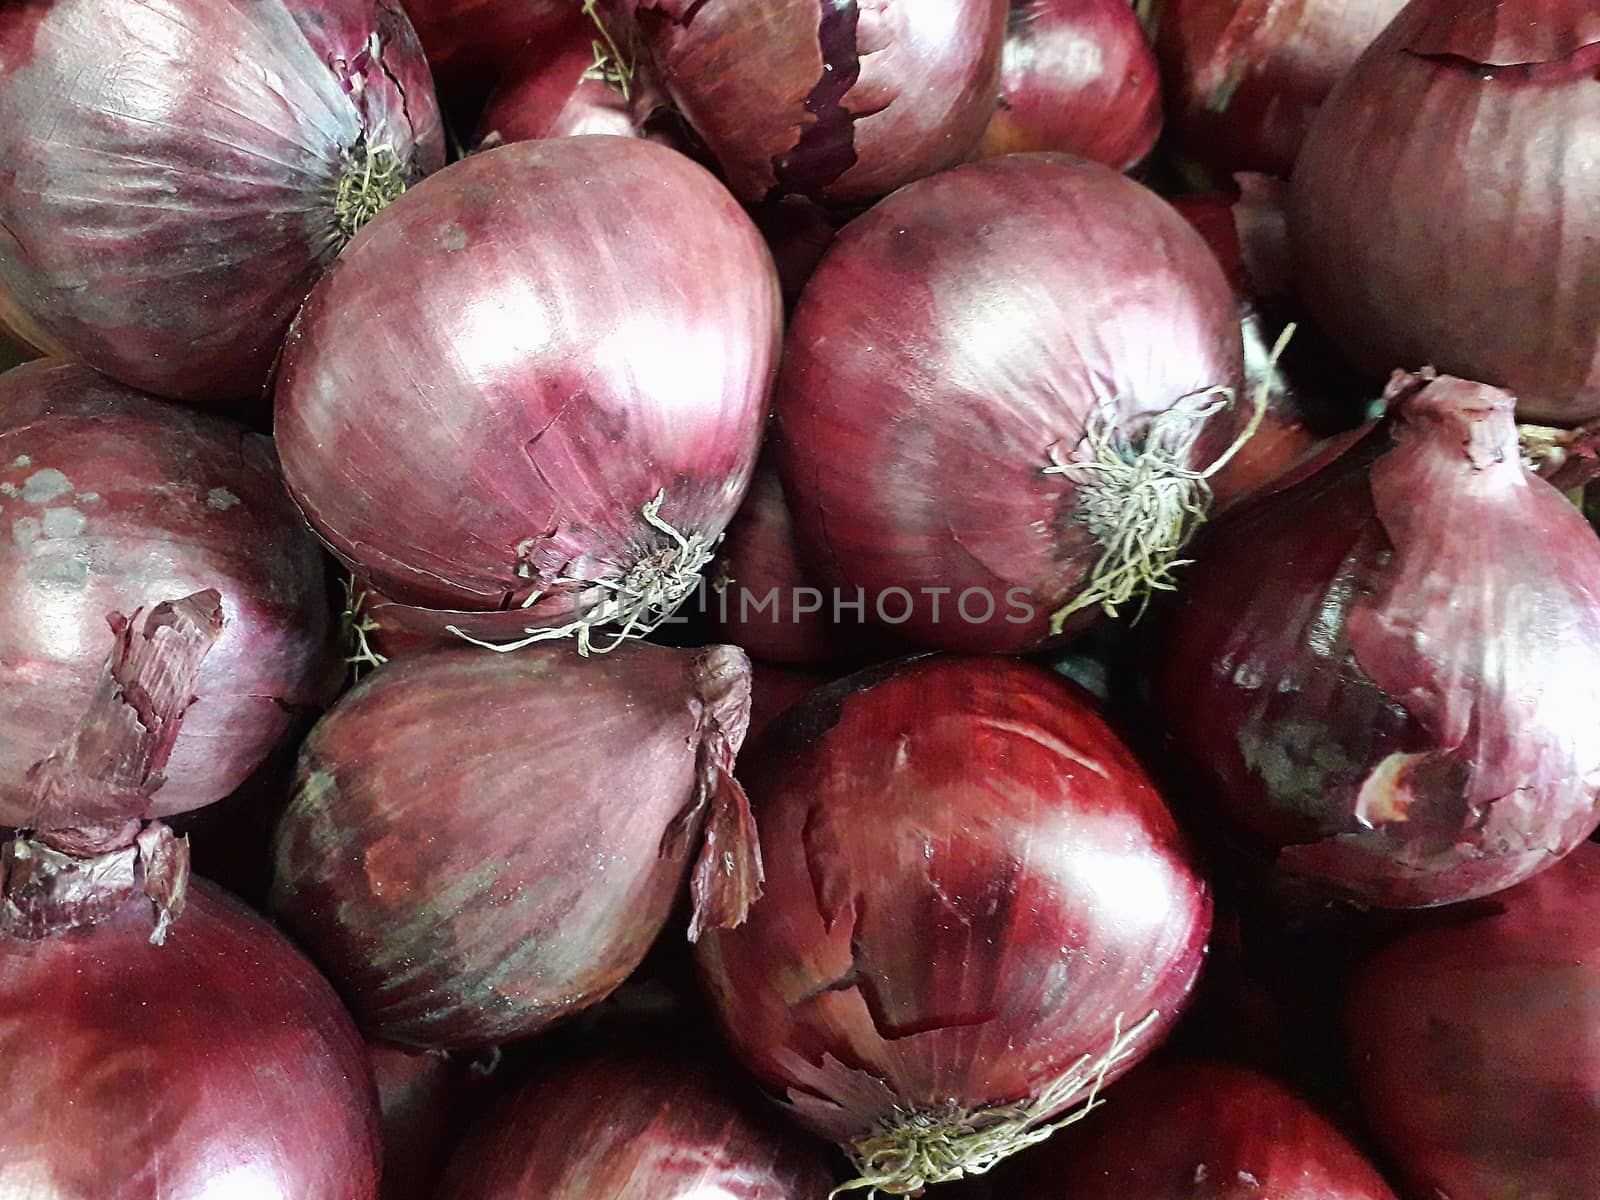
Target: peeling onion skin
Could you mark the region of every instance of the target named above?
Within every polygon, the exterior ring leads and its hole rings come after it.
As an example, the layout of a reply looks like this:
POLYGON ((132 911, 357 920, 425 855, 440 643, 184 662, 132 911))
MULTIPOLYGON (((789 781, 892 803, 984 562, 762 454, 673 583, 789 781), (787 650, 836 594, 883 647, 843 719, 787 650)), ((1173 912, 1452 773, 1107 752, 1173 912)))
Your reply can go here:
POLYGON ((1600 161, 1591 150, 1600 136, 1600 10, 1587 0, 1529 0, 1505 7, 1486 0, 1422 0, 1409 6, 1343 79, 1318 116, 1292 180, 1289 213, 1300 286, 1310 311, 1359 366, 1375 373, 1432 365, 1442 372, 1485 381, 1518 395, 1519 419, 1558 426, 1600 417, 1600 205, 1600 161))
POLYGON ((1154 55, 1128 0, 1012 0, 1002 60, 999 104, 977 148, 978 158, 1016 152, 1057 151, 1073 153, 1119 170, 1128 170, 1146 157, 1156 142, 1163 125, 1159 74, 1154 55))
POLYGON ((0 269, 0 283, 45 333, 106 374, 156 395, 243 413, 261 406, 270 369, 294 313, 346 240, 331 199, 358 144, 388 146, 411 181, 443 165, 444 141, 430 77, 413 29, 393 0, 263 0, 243 8, 229 0, 43 0, 0 10, 0 269), (375 37, 381 54, 365 53, 375 37))
POLYGON ((821 1200, 833 1184, 819 1147, 773 1121, 753 1094, 747 1096, 703 1055, 662 1050, 659 1043, 606 1051, 536 1076, 477 1124, 456 1153, 439 1200, 812 1200, 821 1200))
MULTIPOLYGON (((745 733, 749 710, 749 662, 731 646, 691 652, 632 642, 607 655, 584 659, 569 647, 538 647, 505 656, 470 648, 417 652, 386 665, 349 693, 315 729, 302 750, 294 800, 278 830, 271 908, 337 984, 369 1037, 418 1048, 477 1049, 529 1036, 605 998, 639 965, 684 889, 703 830, 719 864, 724 847, 735 854, 743 795, 725 772, 745 733)), ((694 896, 711 924, 733 904, 697 871, 694 896)))
POLYGON ((1390 390, 1398 411, 1317 472, 1221 521, 1196 546, 1183 593, 1150 629, 1143 659, 1148 705, 1179 770, 1187 772, 1204 812, 1230 839, 1272 859, 1270 875, 1292 893, 1342 897, 1370 907, 1419 907, 1460 901, 1504 889, 1548 866, 1590 834, 1600 820, 1600 746, 1591 721, 1600 699, 1600 543, 1573 504, 1521 466, 1511 396, 1481 384, 1398 375, 1390 390))
POLYGON ((1588 1200, 1600 1191, 1600 1003, 1600 845, 1587 844, 1541 875, 1489 901, 1460 910, 1457 921, 1405 936, 1375 958, 1357 978, 1349 998, 1348 1017, 1352 1073, 1373 1133, 1420 1196, 1448 1195, 1451 1200, 1502 1200, 1524 1196, 1541 1200, 1588 1200))
MULTIPOLYGON (((211 588, 221 593, 222 635, 206 656, 161 786, 138 817, 161 817, 198 808, 230 794, 294 730, 297 717, 330 701, 339 684, 322 555, 284 492, 270 440, 227 422, 139 394, 78 365, 41 360, 0 375, 0 628, 7 630, 0 665, 0 826, 43 827, 28 770, 66 743, 95 693, 115 638, 106 618, 211 588)), ((64 826, 74 814, 53 810, 47 825, 64 826)))
POLYGON ((411 615, 415 632, 439 632, 452 625, 478 637, 511 641, 529 628, 563 627, 610 594, 566 579, 619 579, 643 557, 672 548, 666 535, 646 522, 642 508, 664 492, 660 517, 686 536, 718 537, 737 509, 754 467, 781 340, 781 303, 772 259, 751 221, 709 173, 681 155, 644 140, 594 136, 518 143, 472 155, 411 190, 358 236, 307 301, 285 347, 277 390, 275 431, 287 481, 309 522, 338 557, 411 615), (428 287, 396 287, 410 278, 428 279, 428 287))
POLYGON ((758 815, 768 871, 767 892, 741 928, 709 934, 697 947, 698 964, 723 1027, 744 1064, 811 1129, 847 1147, 895 1104, 907 1110, 973 1107, 1035 1097, 1081 1055, 1104 1056, 1118 1016, 1128 1031, 1155 1009, 1160 1016, 1134 1039, 1130 1062, 1145 1056, 1179 1017, 1203 962, 1211 915, 1210 892, 1191 864, 1180 832, 1145 775, 1080 690, 1043 669, 1011 660, 930 656, 865 671, 810 695, 773 726, 741 767, 758 815))
MULTIPOLYGON (((1241 346, 1235 299, 1220 267, 1198 234, 1165 201, 1106 167, 1066 156, 1037 154, 986 159, 910 185, 845 227, 805 289, 791 322, 775 404, 777 460, 805 557, 825 579, 898 617, 891 589, 951 588, 939 620, 925 601, 895 631, 925 646, 968 652, 1022 653, 1051 643, 1051 614, 1082 591, 1102 547, 1079 516, 1080 486, 1065 476, 1047 473, 1053 448, 1070 461, 1104 405, 1120 433, 1131 435, 1173 407, 1201 408, 1202 389, 1240 384, 1241 346), (996 604, 989 620, 950 619, 952 607, 968 588, 990 593, 996 604), (1027 605, 1007 603, 1011 588, 1026 592, 1027 605)), ((1186 464, 1203 468, 1221 452, 1241 411, 1209 422, 1186 464)), ((1076 613, 1064 632, 1078 632, 1100 614, 1096 606, 1076 613)), ((968 615, 982 618, 986 605, 972 601, 968 615)))
POLYGON ((101 923, 34 942, 0 936, 0 1052, 13 1085, 0 1090, 0 1191, 9 1197, 121 1200, 375 1200, 381 1149, 371 1073, 356 1031, 328 985, 278 931, 219 890, 197 879, 189 884, 186 909, 160 948, 149 945, 151 906, 139 897, 101 923))

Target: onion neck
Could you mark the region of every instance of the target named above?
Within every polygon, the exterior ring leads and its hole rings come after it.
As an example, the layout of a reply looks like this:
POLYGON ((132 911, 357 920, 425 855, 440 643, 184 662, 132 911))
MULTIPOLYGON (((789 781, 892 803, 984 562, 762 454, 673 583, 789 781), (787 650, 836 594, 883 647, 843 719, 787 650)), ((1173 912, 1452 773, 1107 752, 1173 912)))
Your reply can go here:
POLYGON ((1480 470, 1501 469, 1523 471, 1520 435, 1515 420, 1516 400, 1509 392, 1483 384, 1448 376, 1427 369, 1416 373, 1395 372, 1383 397, 1394 414, 1391 436, 1398 445, 1423 444, 1464 455, 1473 468, 1480 470))
POLYGON ((333 208, 341 237, 346 242, 355 236, 363 227, 407 190, 410 180, 408 165, 390 145, 370 145, 364 138, 345 157, 344 170, 337 187, 333 208))

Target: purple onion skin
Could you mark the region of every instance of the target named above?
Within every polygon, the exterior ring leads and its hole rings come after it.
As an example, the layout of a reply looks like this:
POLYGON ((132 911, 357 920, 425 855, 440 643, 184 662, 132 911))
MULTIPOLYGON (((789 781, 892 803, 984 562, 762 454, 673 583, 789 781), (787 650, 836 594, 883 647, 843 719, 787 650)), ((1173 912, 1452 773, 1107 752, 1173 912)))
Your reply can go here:
POLYGON ((376 1200, 381 1148, 372 1078, 359 1037, 329 986, 278 932, 224 893, 196 880, 189 885, 186 909, 161 947, 150 946, 151 907, 140 897, 104 922, 33 942, 0 935, 0 1044, 12 1085, 0 1090, 0 1191, 9 1196, 88 1197, 106 1200, 376 1200))
POLYGON ((139 0, 43 0, 0 11, 0 282, 40 326, 96 369, 151 393, 208 406, 241 408, 260 404, 270 369, 295 311, 345 242, 331 199, 357 146, 389 146, 412 180, 444 164, 443 135, 425 62, 412 28, 393 0, 260 0, 244 16, 232 0, 178 0, 155 8, 139 0), (375 37, 381 54, 365 53, 375 37))
MULTIPOLYGON (((1062 474, 1044 474, 1054 449, 1070 461, 1091 418, 1110 403, 1117 428, 1130 431, 1203 389, 1240 383, 1241 346, 1235 301, 1222 271, 1198 234, 1155 194, 1099 164, 1056 155, 1017 155, 970 164, 909 186, 845 228, 807 286, 790 325, 777 397, 778 461, 801 546, 822 577, 896 618, 908 607, 887 592, 903 588, 919 599, 897 632, 930 647, 973 652, 1021 652, 1050 643, 1052 613, 1079 593, 1102 548, 1078 515, 1079 487, 1062 474), (948 588, 939 617, 923 590, 948 588), (960 617, 956 601, 971 588, 980 592, 960 617)), ((1207 437, 1193 451, 1197 467, 1220 451, 1207 437)), ((1070 633, 1098 614, 1092 608, 1076 614, 1070 633)))
POLYGON ((1446 373, 1482 380, 1517 394, 1521 419, 1561 426, 1600 417, 1600 205, 1600 162, 1590 149, 1600 137, 1600 10, 1588 0, 1530 0, 1505 7, 1486 0, 1418 0, 1407 7, 1342 80, 1318 115, 1292 179, 1290 216, 1301 291, 1309 310, 1358 365, 1374 373, 1431 365, 1446 373))
POLYGON ((640 512, 664 492, 659 516, 686 536, 717 537, 737 510, 754 467, 781 338, 781 304, 772 260, 751 221, 708 172, 677 153, 640 139, 585 137, 518 143, 474 155, 422 183, 362 232, 315 290, 290 333, 277 390, 275 430, 287 480, 305 515, 336 555, 399 605, 414 607, 418 633, 454 625, 480 637, 516 638, 529 628, 563 625, 610 594, 566 579, 618 579, 641 558, 673 546, 640 512), (416 278, 429 286, 397 289, 395 280, 416 278))
POLYGON ((1344 897, 1369 906, 1418 907, 1464 900, 1506 888, 1554 862, 1596 828, 1600 749, 1590 716, 1600 702, 1600 544, 1573 505, 1521 467, 1509 394, 1445 377, 1407 397, 1420 381, 1398 381, 1399 413, 1310 477, 1229 516, 1196 545, 1182 595, 1150 632, 1144 663, 1150 711, 1209 818, 1233 840, 1272 859, 1271 876, 1293 891, 1344 897))
POLYGON ((776 1123, 702 1057, 656 1044, 607 1051, 533 1078, 473 1129, 454 1157, 440 1200, 703 1200, 822 1200, 832 1184, 821 1150, 776 1123))
POLYGON ((44 823, 28 770, 66 742, 94 695, 115 638, 106 619, 214 587, 222 596, 223 632, 206 656, 162 785, 139 816, 159 817, 191 810, 222 798, 239 786, 291 730, 299 713, 329 701, 338 681, 322 555, 285 493, 269 439, 220 420, 141 395, 81 367, 42 360, 0 375, 0 628, 6 631, 0 662, 0 826, 69 825, 73 814, 52 810, 44 823))
MULTIPOLYGON (((278 831, 272 908, 340 988, 368 1035, 404 1046, 471 1049, 526 1037, 606 997, 633 971, 662 929, 689 873, 690 858, 671 836, 680 824, 690 844, 700 827, 701 776, 720 750, 728 763, 743 738, 749 711, 748 661, 730 646, 691 653, 631 642, 608 655, 583 658, 569 647, 535 648, 504 656, 471 649, 416 652, 386 665, 348 694, 313 731, 302 751, 294 800, 278 831)), ((711 797, 719 848, 730 843, 719 821, 718 797, 711 797)))
POLYGON ((697 946, 698 963, 721 1022, 743 1063, 812 1130, 848 1145, 897 1104, 910 1111, 1007 1103, 1035 1096, 1081 1055, 1104 1056, 1119 1015, 1125 1031, 1155 1012, 1116 1074, 1150 1051, 1183 1010, 1204 958, 1211 915, 1210 891, 1191 865, 1176 825, 1142 771, 1080 690, 1041 668, 1009 660, 930 656, 860 673, 810 695, 773 726, 741 767, 755 805, 768 869, 767 892, 741 928, 709 934, 697 946))
POLYGON ((1418 1196, 1448 1195, 1453 1200, 1497 1200, 1525 1196, 1549 1200, 1588 1200, 1600 1190, 1600 1003, 1600 845, 1587 844, 1536 878, 1483 904, 1461 910, 1458 923, 1405 936, 1376 958, 1356 980, 1347 1010, 1353 1074, 1374 1138, 1389 1152, 1418 1196))

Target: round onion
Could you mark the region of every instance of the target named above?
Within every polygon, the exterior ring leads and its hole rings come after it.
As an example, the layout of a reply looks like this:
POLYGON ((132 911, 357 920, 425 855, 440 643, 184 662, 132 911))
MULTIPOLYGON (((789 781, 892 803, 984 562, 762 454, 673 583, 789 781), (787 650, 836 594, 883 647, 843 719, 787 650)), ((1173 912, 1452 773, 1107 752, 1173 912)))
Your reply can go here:
POLYGON ((288 339, 277 390, 276 432, 287 480, 310 523, 343 561, 412 615, 418 633, 452 629, 481 639, 576 637, 586 649, 594 627, 646 632, 695 591, 716 540, 738 507, 753 469, 780 339, 780 301, 772 260, 747 216, 708 172, 675 152, 638 139, 583 137, 519 143, 476 154, 425 181, 365 230, 313 292, 288 339))
POLYGON ((233 0, 57 0, 53 3, 8 5, 0 13, 0 275, 0 283, 43 331, 100 371, 155 394, 214 406, 258 402, 289 322, 316 279, 362 222, 409 183, 443 164, 443 137, 425 61, 405 15, 387 0, 257 0, 245 16, 233 0))
POLYGON ((740 929, 708 933, 696 950, 722 1025, 745 1063, 808 1126, 849 1150, 862 1186, 900 1196, 977 1171, 1048 1134, 1052 1121, 1147 1053, 1179 1016, 1203 961, 1212 902, 1189 861, 1177 828, 1144 773, 1079 690, 1044 669, 1002 659, 927 657, 863 672, 813 694, 773 727, 742 771, 756 800, 768 871, 767 892, 740 929))
POLYGON ((1011 0, 1010 17, 1003 51, 998 109, 990 119, 977 151, 983 156, 1032 151, 1066 151, 1125 171, 1147 156, 1159 136, 1163 116, 1156 60, 1128 0, 1011 0))
POLYGON ((1590 149, 1600 136, 1600 10, 1589 0, 1528 0, 1512 8, 1479 0, 1416 0, 1376 41, 1328 98, 1307 140, 1291 186, 1291 229, 1305 303, 1357 364, 1376 373, 1428 365, 1516 393, 1524 419, 1562 425, 1600 417, 1600 204, 1600 160, 1590 149))
POLYGON ((970 164, 906 187, 845 228, 805 290, 791 323, 777 400, 780 468, 805 556, 832 586, 866 595, 868 614, 931 646, 972 651, 1030 650, 1169 583, 1178 549, 1205 509, 1207 481, 1242 413, 1226 411, 1240 374, 1240 337, 1234 299, 1216 262, 1192 227, 1154 194, 1103 166, 1063 156, 1016 155, 970 164))
POLYGON ((731 646, 691 652, 629 642, 608 656, 586 659, 561 646, 497 656, 468 648, 410 654, 381 669, 348 694, 313 731, 301 754, 295 798, 278 831, 272 907, 340 987, 369 1035, 406 1046, 471 1048, 527 1036, 607 996, 636 967, 665 922, 689 870, 689 846, 704 842, 692 875, 695 910, 690 932, 737 921, 760 890, 761 865, 743 792, 729 773, 750 713, 748 661, 731 646))
POLYGON ((1449 1196, 1451 1200, 1507 1200, 1508 1196, 1582 1200, 1600 1193, 1600 923, 1600 845, 1588 844, 1532 881, 1461 913, 1454 924, 1405 936, 1373 961, 1354 986, 1348 1012, 1353 1074, 1374 1135, 1390 1153, 1418 1196, 1449 1196))
POLYGON ((612 1049, 540 1075, 514 1093, 471 1132, 455 1156, 441 1194, 442 1200, 768 1200, 821 1200, 832 1183, 819 1150, 766 1118, 746 1095, 700 1056, 648 1044, 612 1049))
POLYGON ((1600 740, 1590 716, 1600 701, 1600 543, 1572 504, 1521 467, 1509 394, 1452 378, 1397 376, 1389 392, 1395 414, 1310 478, 1219 523, 1196 549, 1183 594, 1145 644, 1149 703, 1179 765, 1232 836, 1272 859, 1271 873, 1293 890, 1344 896, 1368 905, 1407 907, 1453 902, 1503 889, 1543 868, 1588 836, 1599 820, 1600 740))
POLYGON ((410 1050, 374 1043, 368 1045, 368 1056, 376 1079, 384 1146, 384 1168, 379 1200, 437 1200, 439 1183, 451 1153, 469 1125, 499 1091, 500 1072, 482 1071, 476 1064, 436 1052, 410 1050))
MULTIPOLYGON (((74 795, 60 789, 45 762, 68 763, 118 635, 108 618, 209 589, 216 594, 221 629, 199 669, 154 792, 112 799, 120 818, 170 815, 217 801, 240 785, 292 728, 300 711, 324 704, 337 684, 322 555, 285 494, 269 438, 132 392, 83 367, 42 360, 0 376, 0 631, 0 826, 39 828, 76 824, 87 815, 78 805, 104 800, 93 786, 74 795)), ((146 735, 130 699, 117 735, 131 746, 146 735)))

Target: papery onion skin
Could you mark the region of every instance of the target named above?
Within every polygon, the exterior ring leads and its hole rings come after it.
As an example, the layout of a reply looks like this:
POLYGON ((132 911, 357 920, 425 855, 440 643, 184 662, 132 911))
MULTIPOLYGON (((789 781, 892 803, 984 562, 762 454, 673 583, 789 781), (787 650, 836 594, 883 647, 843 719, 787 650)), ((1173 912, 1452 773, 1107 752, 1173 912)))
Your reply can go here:
POLYGON ((674 552, 674 541, 643 514, 660 497, 659 519, 708 548, 735 513, 753 470, 781 335, 781 304, 772 260, 750 220, 708 172, 675 152, 636 138, 582 137, 512 144, 474 155, 417 186, 363 231, 313 293, 289 336, 277 389, 275 431, 289 487, 313 527, 341 559, 393 601, 417 609, 414 629, 437 633, 452 625, 478 637, 509 641, 532 629, 565 627, 614 594, 601 585, 623 581, 644 560, 674 552), (396 288, 396 279, 427 278, 428 287, 396 288))
MULTIPOLYGON (((1090 453, 1084 428, 1107 417, 1117 437, 1136 441, 1155 416, 1177 407, 1196 411, 1217 400, 1207 389, 1239 387, 1241 348, 1235 300, 1214 257, 1190 225, 1153 193, 1099 164, 1055 155, 1016 155, 970 164, 909 186, 845 228, 808 285, 791 322, 776 401, 778 462, 801 545, 814 568, 832 585, 866 591, 869 612, 901 618, 900 588, 915 599, 896 631, 925 645, 961 651, 1016 652, 1039 648, 1052 639, 1052 614, 1082 594, 1104 548, 1080 516, 1084 484, 1048 469, 1090 453), (937 614, 927 592, 933 588, 947 589, 937 614), (964 615, 957 602, 971 590, 964 615)), ((1237 408, 1205 424, 1183 464, 1201 470, 1220 454, 1242 415, 1237 408)), ((1099 612, 1094 605, 1075 613, 1065 632, 1078 631, 1099 612)))
POLYGON ((533 648, 504 656, 469 648, 416 653, 386 665, 345 696, 312 733, 302 751, 294 800, 278 831, 272 908, 341 989, 367 1034, 396 1044, 428 1048, 480 1048, 527 1036, 606 997, 636 967, 663 927, 693 865, 698 924, 732 920, 759 889, 745 876, 723 877, 724 860, 742 868, 748 812, 728 770, 745 732, 749 709, 748 660, 731 646, 680 652, 634 641, 605 656, 582 658, 569 646, 533 648))
POLYGON ((1139 163, 1153 148, 1161 131, 1162 113, 1159 74, 1155 57, 1128 0, 1012 0, 1002 61, 999 103, 978 146, 978 156, 1037 151, 1070 152, 1124 171, 1139 163))
POLYGON ((377 1086, 384 1142, 384 1171, 378 1200, 437 1200, 440 1179, 453 1150, 470 1123, 503 1091, 501 1072, 487 1073, 463 1057, 369 1043, 367 1049, 377 1086))
POLYGON ((187 908, 160 947, 151 946, 150 904, 135 898, 99 924, 31 942, 0 934, 0 1045, 13 1085, 0 1090, 0 1190, 9 1196, 147 1200, 180 1196, 197 1200, 375 1200, 381 1150, 372 1080, 359 1037, 330 987, 275 929, 220 891, 198 880, 190 885, 187 908))
POLYGON ((774 1122, 755 1096, 730 1083, 727 1070, 703 1053, 661 1049, 659 1043, 612 1049, 534 1076, 474 1128, 457 1152, 440 1195, 442 1200, 693 1200, 821 1200, 832 1184, 821 1149, 774 1122))
MULTIPOLYGON (((322 555, 284 492, 270 440, 224 421, 136 393, 78 365, 41 360, 0 375, 0 627, 7 631, 0 671, 0 825, 34 827, 40 814, 28 771, 64 745, 95 693, 115 637, 106 619, 210 588, 220 594, 222 633, 201 667, 164 779, 143 812, 124 816, 160 817, 197 808, 229 794, 283 741, 300 714, 330 700, 338 680, 322 555)), ((52 824, 70 823, 71 814, 55 810, 52 824)))
POLYGON ((393 0, 262 0, 243 13, 231 0, 177 0, 157 7, 137 0, 52 0, 6 7, 0 20, 0 283, 49 336, 101 371, 148 392, 197 404, 242 409, 260 405, 269 372, 295 310, 348 238, 333 197, 370 151, 388 148, 396 175, 410 182, 444 164, 443 135, 427 69, 413 29, 393 0))
POLYGON ((1007 0, 945 0, 938 4, 903 5, 880 0, 844 0, 819 6, 816 0, 611 0, 622 22, 636 25, 666 91, 717 159, 733 192, 747 203, 799 194, 832 206, 870 202, 909 182, 961 162, 976 144, 994 108, 1007 0))
POLYGON ((1183 593, 1149 633, 1143 658, 1150 711, 1204 811, 1235 841, 1271 860, 1271 876, 1288 889, 1386 907, 1418 907, 1464 900, 1508 887, 1550 864, 1589 835, 1599 821, 1600 745, 1588 716, 1600 702, 1600 544, 1572 504, 1521 467, 1509 394, 1456 379, 1398 376, 1390 391, 1397 414, 1311 476, 1217 524, 1196 546, 1183 593))
MULTIPOLYGON (((696 948, 701 970, 723 1026, 745 1065, 809 1127, 848 1148, 899 1109, 938 1113, 1035 1099, 1083 1055, 1097 1061, 1109 1051, 1116 1027, 1140 1031, 1112 1078, 1150 1050, 1180 1014, 1203 960, 1211 913, 1209 890, 1190 865, 1180 832, 1143 772, 1081 691, 1044 669, 1009 660, 930 656, 863 672, 815 693, 785 715, 740 766, 757 809, 768 873, 767 892, 741 928, 709 934, 696 948)), ((1084 1097, 1063 1095, 1047 1116, 1084 1097)))
POLYGON ((1448 1195, 1453 1200, 1499 1200, 1522 1195, 1547 1200, 1586 1200, 1600 1189, 1600 999, 1600 846, 1590 843, 1526 884, 1460 912, 1458 921, 1402 937, 1370 963, 1355 981, 1347 1008, 1352 1072, 1373 1136, 1387 1150, 1418 1196, 1448 1195))
POLYGON ((1548 0, 1505 7, 1481 0, 1411 3, 1347 74, 1319 113, 1291 182, 1291 226, 1301 291, 1311 312, 1358 365, 1374 373, 1428 366, 1508 389, 1518 396, 1520 418, 1556 426, 1600 417, 1600 206, 1600 163, 1589 149, 1600 136, 1600 11, 1585 0, 1548 0))

